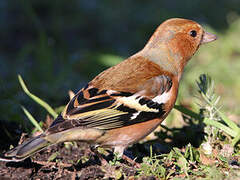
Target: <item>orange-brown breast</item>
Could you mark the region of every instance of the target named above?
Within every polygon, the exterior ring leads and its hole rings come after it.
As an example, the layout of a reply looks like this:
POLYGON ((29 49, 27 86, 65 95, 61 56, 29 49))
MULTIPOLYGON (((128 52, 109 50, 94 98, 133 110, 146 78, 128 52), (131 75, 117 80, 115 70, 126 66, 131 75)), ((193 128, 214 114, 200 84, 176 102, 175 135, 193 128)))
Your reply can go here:
POLYGON ((103 136, 96 140, 98 144, 103 147, 125 146, 127 146, 130 144, 132 144, 140 140, 152 132, 163 120, 164 119, 152 119, 154 120, 149 120, 149 121, 136 124, 130 126, 126 126, 121 128, 115 129, 110 130, 105 133, 104 136, 103 136))

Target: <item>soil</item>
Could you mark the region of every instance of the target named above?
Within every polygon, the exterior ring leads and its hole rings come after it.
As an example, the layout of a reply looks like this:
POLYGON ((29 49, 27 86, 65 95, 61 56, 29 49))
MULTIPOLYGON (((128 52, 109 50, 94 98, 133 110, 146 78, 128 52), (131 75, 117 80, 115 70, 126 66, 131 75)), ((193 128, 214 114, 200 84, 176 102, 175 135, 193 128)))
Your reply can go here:
MULTIPOLYGON (((112 152, 105 151, 104 158, 106 163, 101 163, 100 158, 94 153, 90 149, 89 145, 81 142, 68 142, 49 147, 22 162, 0 162, 0 179, 35 179, 33 180, 42 179, 78 179, 82 180, 87 179, 147 179, 157 179, 154 177, 139 177, 137 168, 133 165, 125 161, 114 161, 112 152)), ((15 147, 18 143, 23 141, 21 137, 25 137, 20 130, 22 128, 15 124, 10 124, 6 122, 0 121, 0 154, 9 150, 10 145, 15 147)), ((135 145, 128 149, 128 153, 127 156, 134 160, 137 156, 136 162, 141 162, 142 158, 149 155, 150 143, 156 153, 164 153, 169 152, 170 148, 168 148, 175 144, 169 144, 165 147, 158 139, 157 143, 153 141, 149 141, 145 143, 135 145), (134 155, 130 154, 134 152, 134 155)), ((176 134, 176 136, 171 137, 176 139, 170 142, 179 142, 180 135, 176 134)), ((47 128, 51 122, 48 117, 43 127, 47 128)), ((187 144, 191 141, 186 138, 181 138, 187 141, 183 142, 179 148, 187 144)), ((157 135, 162 139, 169 137, 163 134, 157 135)), ((192 126, 188 128, 195 130, 192 126)), ((189 132, 189 130, 184 130, 183 132, 189 132)), ((196 141, 196 138, 192 138, 196 141)))
MULTIPOLYGON (((89 179, 136 179, 137 170, 134 166, 123 161, 118 161, 118 164, 110 164, 109 162, 113 161, 113 156, 111 152, 106 156, 103 155, 108 162, 103 165, 100 160, 98 156, 91 151, 89 145, 85 143, 77 142, 70 142, 66 143, 63 143, 49 147, 46 149, 36 154, 32 157, 27 159, 22 162, 0 162, 0 179, 24 179, 32 179, 36 180, 45 179, 72 179, 70 180, 78 179, 82 180, 89 179)), ((6 145, 1 147, 1 151, 6 151, 6 148, 8 143, 3 143, 6 145)), ((153 177, 140 177, 137 179, 156 179, 153 177)))
MULTIPOLYGON (((0 162, 0 179, 32 179, 36 180, 45 179, 72 179, 70 180, 78 179, 82 180, 87 179, 136 179, 137 172, 137 168, 130 164, 122 160, 117 162, 116 165, 110 162, 114 162, 112 153, 109 151, 106 156, 103 155, 105 160, 107 160, 107 163, 103 164, 98 156, 91 151, 89 145, 85 143, 79 142, 68 142, 54 145, 36 154, 32 157, 25 160, 21 162, 0 162)), ((22 135, 17 131, 13 131, 6 133, 6 129, 17 129, 17 125, 11 124, 11 127, 5 127, 9 125, 0 123, 0 133, 0 142, 1 144, 0 149, 0 153, 7 151, 11 145, 16 146, 18 143, 24 141, 18 137, 22 135)), ((153 177, 140 177, 137 179, 156 179, 153 177)))

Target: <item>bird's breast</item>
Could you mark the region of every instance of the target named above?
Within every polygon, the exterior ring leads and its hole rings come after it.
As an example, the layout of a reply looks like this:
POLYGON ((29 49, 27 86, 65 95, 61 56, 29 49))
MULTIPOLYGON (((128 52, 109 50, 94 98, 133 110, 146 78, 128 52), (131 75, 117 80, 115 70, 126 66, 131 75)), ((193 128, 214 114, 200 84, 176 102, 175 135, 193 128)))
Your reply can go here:
POLYGON ((125 147, 138 141, 142 139, 153 131, 163 120, 162 118, 158 118, 151 120, 141 123, 135 124, 130 126, 126 126, 121 128, 114 129, 106 131, 106 133, 102 137, 97 140, 97 142, 100 146, 107 147, 123 146, 125 147))

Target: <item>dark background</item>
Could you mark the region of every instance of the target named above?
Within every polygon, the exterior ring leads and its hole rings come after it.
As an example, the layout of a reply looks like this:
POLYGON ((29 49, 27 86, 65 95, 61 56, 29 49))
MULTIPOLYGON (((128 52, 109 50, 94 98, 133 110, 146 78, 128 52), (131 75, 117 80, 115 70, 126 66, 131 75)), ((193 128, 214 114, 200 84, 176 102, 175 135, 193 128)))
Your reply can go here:
POLYGON ((46 111, 24 94, 17 80, 17 74, 21 74, 26 83, 31 91, 54 107, 58 107, 67 103, 69 98, 67 94, 69 89, 75 92, 81 88, 86 82, 90 80, 101 71, 140 50, 145 44, 158 25, 163 21, 169 18, 176 17, 186 18, 195 20, 202 24, 210 27, 219 33, 223 33, 229 28, 232 16, 230 15, 238 16, 240 12, 240 1, 236 0, 213 0, 209 1, 199 0, 188 0, 184 1, 174 0, 159 1, 145 0, 123 0, 119 1, 113 0, 87 0, 73 1, 59 0, 55 1, 45 0, 32 1, 28 0, 8 1, 10 0, 0 0, 0 122, 15 122, 26 129, 30 128, 30 124, 19 106, 24 105, 33 115, 39 121, 44 120, 46 116, 46 111))

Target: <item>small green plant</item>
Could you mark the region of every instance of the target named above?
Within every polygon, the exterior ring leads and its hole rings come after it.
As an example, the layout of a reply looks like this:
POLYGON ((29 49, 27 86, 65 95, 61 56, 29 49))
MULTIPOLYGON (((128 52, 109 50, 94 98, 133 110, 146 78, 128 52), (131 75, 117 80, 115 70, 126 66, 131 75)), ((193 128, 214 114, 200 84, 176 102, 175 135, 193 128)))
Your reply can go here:
POLYGON ((141 168, 137 171, 139 171, 139 176, 143 176, 141 175, 148 176, 154 176, 158 178, 158 179, 163 178, 163 179, 167 179, 168 174, 166 174, 166 170, 164 166, 162 164, 162 159, 158 158, 161 157, 157 155, 153 155, 152 146, 150 146, 150 154, 149 158, 148 156, 143 158, 143 162, 141 164, 141 168))
POLYGON ((220 97, 215 94, 214 91, 214 83, 210 77, 203 74, 204 75, 201 75, 198 82, 197 82, 199 89, 199 93, 200 93, 203 100, 201 105, 200 106, 200 107, 204 114, 204 123, 213 126, 205 131, 210 135, 208 136, 212 135, 215 139, 217 131, 216 128, 223 131, 234 138, 232 141, 232 145, 235 146, 236 144, 240 139, 240 129, 237 125, 237 124, 230 120, 225 114, 221 112, 219 107, 218 106, 219 101, 220 97))
POLYGON ((113 166, 119 166, 121 163, 120 162, 122 158, 117 152, 115 153, 114 151, 114 154, 112 155, 114 155, 113 159, 109 161, 109 164, 113 166))
POLYGON ((55 152, 52 154, 51 155, 48 159, 48 162, 51 162, 55 160, 60 153, 59 152, 55 152))
POLYGON ((189 177, 189 173, 191 173, 193 168, 199 161, 199 151, 195 148, 191 146, 193 145, 188 144, 185 149, 185 152, 184 152, 178 148, 174 147, 168 154, 154 155, 153 156, 152 147, 150 147, 150 156, 148 157, 144 157, 143 160, 143 164, 142 162, 141 167, 139 170, 139 175, 152 176, 154 176, 159 179, 170 179, 174 176, 179 175, 181 175, 185 177, 189 177))
POLYGON ((220 97, 215 94, 214 89, 214 83, 209 76, 208 76, 204 74, 200 76, 199 81, 197 81, 197 83, 199 90, 200 96, 199 100, 200 111, 201 113, 199 114, 185 108, 186 107, 176 105, 175 108, 184 114, 188 115, 193 118, 197 119, 202 122, 206 125, 206 133, 211 137, 215 138, 216 134, 219 130, 224 132, 232 137, 232 145, 234 146, 239 142, 240 138, 240 129, 237 124, 230 120, 225 114, 221 112, 219 106, 218 108, 218 104, 220 97))

